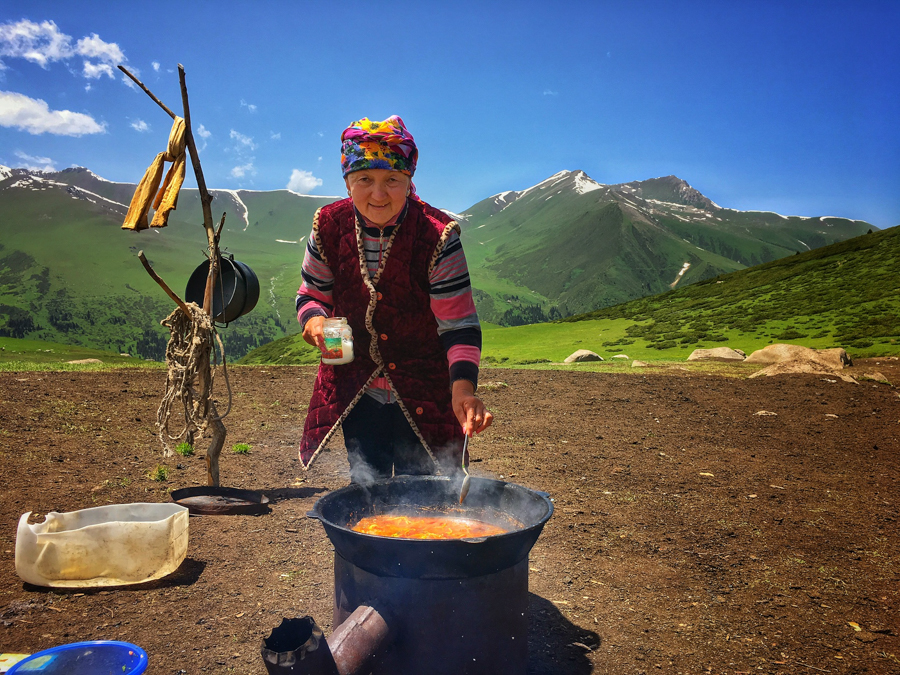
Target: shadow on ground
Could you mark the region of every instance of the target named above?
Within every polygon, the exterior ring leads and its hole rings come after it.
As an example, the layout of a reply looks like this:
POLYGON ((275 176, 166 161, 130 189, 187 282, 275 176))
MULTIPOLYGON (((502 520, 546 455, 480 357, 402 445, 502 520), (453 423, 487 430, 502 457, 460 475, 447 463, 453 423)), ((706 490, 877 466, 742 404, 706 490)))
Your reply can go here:
POLYGON ((529 592, 529 608, 531 615, 529 634, 529 652, 528 675, 554 675, 560 673, 571 675, 586 675, 592 672, 592 665, 586 654, 600 646, 600 639, 597 633, 578 626, 569 621, 552 602, 529 592))

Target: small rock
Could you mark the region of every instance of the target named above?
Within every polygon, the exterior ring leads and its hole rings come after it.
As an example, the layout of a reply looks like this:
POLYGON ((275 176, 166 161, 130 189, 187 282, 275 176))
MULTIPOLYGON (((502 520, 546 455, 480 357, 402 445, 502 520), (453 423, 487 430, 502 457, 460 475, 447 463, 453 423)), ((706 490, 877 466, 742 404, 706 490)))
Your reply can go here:
POLYGON ((858 640, 865 643, 870 643, 875 642, 878 638, 878 636, 866 630, 863 630, 855 633, 854 637, 858 640))
POLYGON ((638 360, 633 360, 631 366, 634 367, 647 367, 651 364, 638 360))
POLYGON ((618 354, 613 356, 610 358, 617 359, 626 359, 626 360, 630 358, 625 354, 618 354))
POLYGON ((104 363, 100 359, 92 358, 76 360, 67 361, 68 364, 97 364, 104 363))

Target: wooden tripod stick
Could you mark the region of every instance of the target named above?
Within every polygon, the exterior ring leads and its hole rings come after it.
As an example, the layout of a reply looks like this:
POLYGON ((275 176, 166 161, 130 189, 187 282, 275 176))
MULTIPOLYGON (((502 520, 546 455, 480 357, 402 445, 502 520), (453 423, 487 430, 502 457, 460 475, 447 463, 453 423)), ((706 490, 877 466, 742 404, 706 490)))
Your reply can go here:
POLYGON ((185 313, 187 317, 191 317, 190 311, 184 301, 174 293, 161 277, 155 271, 145 257, 143 250, 138 252, 138 257, 145 269, 148 273, 166 293, 181 309, 185 313))
MULTIPOLYGON (((196 145, 192 134, 189 102, 183 65, 179 63, 178 68, 185 123, 185 142, 190 155, 198 187, 209 249, 209 270, 204 295, 203 310, 207 315, 212 316, 213 308, 213 291, 218 272, 219 258, 219 234, 224 223, 224 214, 217 233, 214 227, 211 209, 212 197, 207 189, 196 145)), ((211 443, 206 455, 208 486, 219 486, 219 457, 225 441, 226 430, 211 399, 212 375, 209 352, 206 352, 198 366, 199 387, 202 399, 208 402, 204 412, 212 431, 211 443)), ((119 64, 118 68, 140 87, 143 91, 173 119, 177 116, 137 78, 123 66, 119 64)), ((143 257, 139 256, 146 269, 157 282, 183 310, 187 311, 186 307, 155 273, 143 257)))

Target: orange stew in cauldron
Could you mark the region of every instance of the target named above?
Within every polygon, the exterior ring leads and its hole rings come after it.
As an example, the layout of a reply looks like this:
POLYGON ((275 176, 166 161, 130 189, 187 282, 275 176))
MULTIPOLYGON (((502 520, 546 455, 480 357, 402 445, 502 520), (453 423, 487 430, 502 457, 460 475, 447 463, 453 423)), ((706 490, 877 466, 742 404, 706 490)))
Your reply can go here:
POLYGON ((361 519, 352 529, 357 532, 387 537, 422 539, 456 539, 486 537, 504 533, 509 530, 497 526, 473 519, 427 516, 385 515, 377 515, 361 519))

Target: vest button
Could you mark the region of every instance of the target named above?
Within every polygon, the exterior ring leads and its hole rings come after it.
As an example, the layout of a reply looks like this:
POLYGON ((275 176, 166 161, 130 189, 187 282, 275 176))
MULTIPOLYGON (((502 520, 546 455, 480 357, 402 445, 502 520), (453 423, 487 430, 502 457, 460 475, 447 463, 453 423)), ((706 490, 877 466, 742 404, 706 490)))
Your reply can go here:
POLYGON ((389 363, 388 366, 390 370, 395 370, 396 368, 396 364, 394 363, 389 363))
POLYGON ((388 338, 387 334, 382 333, 379 338, 383 341, 387 341, 388 339, 388 338))
POLYGON ((424 411, 422 407, 417 407, 416 410, 416 414, 418 415, 422 415, 424 411))
POLYGON ((383 299, 383 295, 381 292, 377 292, 376 294, 376 298, 377 300, 381 300, 383 299))

